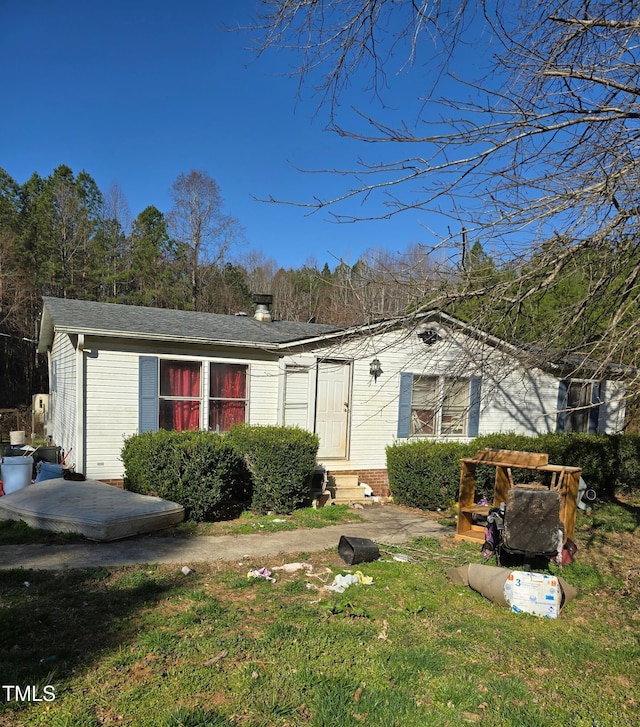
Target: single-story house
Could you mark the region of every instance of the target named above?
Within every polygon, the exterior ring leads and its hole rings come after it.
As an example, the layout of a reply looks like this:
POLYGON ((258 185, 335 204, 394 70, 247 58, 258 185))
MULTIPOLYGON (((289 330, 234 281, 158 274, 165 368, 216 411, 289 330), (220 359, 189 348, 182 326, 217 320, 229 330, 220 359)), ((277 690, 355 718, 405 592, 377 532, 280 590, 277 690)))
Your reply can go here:
POLYGON ((121 484, 124 473, 120 455, 124 439, 132 434, 161 428, 225 431, 238 421, 256 425, 294 425, 316 432, 319 436, 318 465, 333 474, 356 474, 378 494, 386 494, 387 481, 385 446, 418 438, 465 441, 482 433, 513 432, 528 435, 556 431, 617 432, 624 424, 624 384, 620 377, 594 379, 585 368, 577 378, 575 362, 526 359, 530 352, 488 335, 444 313, 433 311, 416 316, 412 321, 383 321, 346 329, 328 325, 271 320, 267 296, 258 304, 255 316, 213 314, 44 297, 38 351, 48 355, 50 393, 47 432, 67 454, 67 461, 92 479, 121 484))

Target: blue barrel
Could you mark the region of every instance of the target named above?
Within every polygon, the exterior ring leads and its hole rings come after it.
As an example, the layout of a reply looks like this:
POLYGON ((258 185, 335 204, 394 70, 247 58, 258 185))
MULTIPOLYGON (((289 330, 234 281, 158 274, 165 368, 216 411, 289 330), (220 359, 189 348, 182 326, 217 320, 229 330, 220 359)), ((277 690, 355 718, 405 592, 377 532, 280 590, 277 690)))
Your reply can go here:
POLYGON ((25 487, 31 483, 33 468, 33 458, 30 456, 11 456, 2 458, 1 471, 4 492, 8 495, 25 487))
POLYGON ((63 470, 61 466, 53 463, 42 460, 37 465, 38 473, 35 479, 35 482, 39 482, 62 477, 63 470))

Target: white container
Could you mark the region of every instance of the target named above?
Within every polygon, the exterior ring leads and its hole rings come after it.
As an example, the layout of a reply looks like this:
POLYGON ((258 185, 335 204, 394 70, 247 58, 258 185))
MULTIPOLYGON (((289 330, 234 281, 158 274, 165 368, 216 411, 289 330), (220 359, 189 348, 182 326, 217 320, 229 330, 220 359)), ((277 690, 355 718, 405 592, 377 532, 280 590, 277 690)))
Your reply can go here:
POLYGON ((20 446, 25 444, 25 431, 10 431, 9 436, 10 434, 10 446, 20 446))
POLYGON ((6 495, 19 490, 31 483, 33 468, 33 457, 29 456, 10 456, 2 458, 1 471, 4 493, 6 495))

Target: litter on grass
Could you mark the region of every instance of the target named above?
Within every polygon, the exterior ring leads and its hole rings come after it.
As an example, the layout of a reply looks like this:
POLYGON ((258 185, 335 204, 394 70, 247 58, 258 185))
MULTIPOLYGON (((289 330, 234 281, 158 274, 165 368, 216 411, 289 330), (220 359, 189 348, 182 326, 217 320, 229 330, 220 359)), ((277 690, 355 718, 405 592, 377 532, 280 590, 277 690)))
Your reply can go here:
POLYGON ((380 555, 379 548, 374 542, 369 539, 342 535, 339 541, 338 548, 338 552, 342 559, 349 565, 354 565, 361 562, 370 562, 379 559, 380 555))
POLYGON ((264 567, 256 570, 250 570, 247 575, 247 578, 262 578, 268 581, 275 582, 276 579, 272 577, 271 571, 264 567))
POLYGON ((352 585, 369 585, 373 584, 373 578, 369 576, 365 576, 361 571, 357 571, 353 574, 341 575, 342 574, 336 575, 331 585, 326 587, 326 589, 340 593, 343 593, 346 589, 352 585))
POLYGON ((563 606, 570 602, 576 595, 576 590, 561 577, 531 572, 513 571, 505 568, 476 564, 468 565, 452 569, 447 573, 454 583, 468 586, 498 605, 506 606, 516 613, 528 613, 545 618, 557 618, 563 606))
POLYGON ((287 573, 294 573, 303 570, 309 572, 313 570, 313 565, 308 563, 295 562, 293 563, 289 563, 278 566, 273 567, 273 571, 283 571, 287 573))

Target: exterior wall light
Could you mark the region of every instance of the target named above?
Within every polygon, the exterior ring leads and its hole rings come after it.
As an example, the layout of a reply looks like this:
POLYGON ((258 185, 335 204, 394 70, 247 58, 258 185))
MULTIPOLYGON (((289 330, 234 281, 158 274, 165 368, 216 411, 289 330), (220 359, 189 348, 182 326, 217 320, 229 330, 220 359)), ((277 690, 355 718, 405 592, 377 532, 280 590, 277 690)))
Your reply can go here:
POLYGON ((370 375, 374 378, 374 382, 377 382, 378 377, 383 373, 380 362, 376 357, 370 364, 370 375))
POLYGON ((441 338, 438 333, 436 329, 426 329, 426 330, 416 335, 419 337, 424 344, 429 346, 435 344, 441 340, 441 338))

